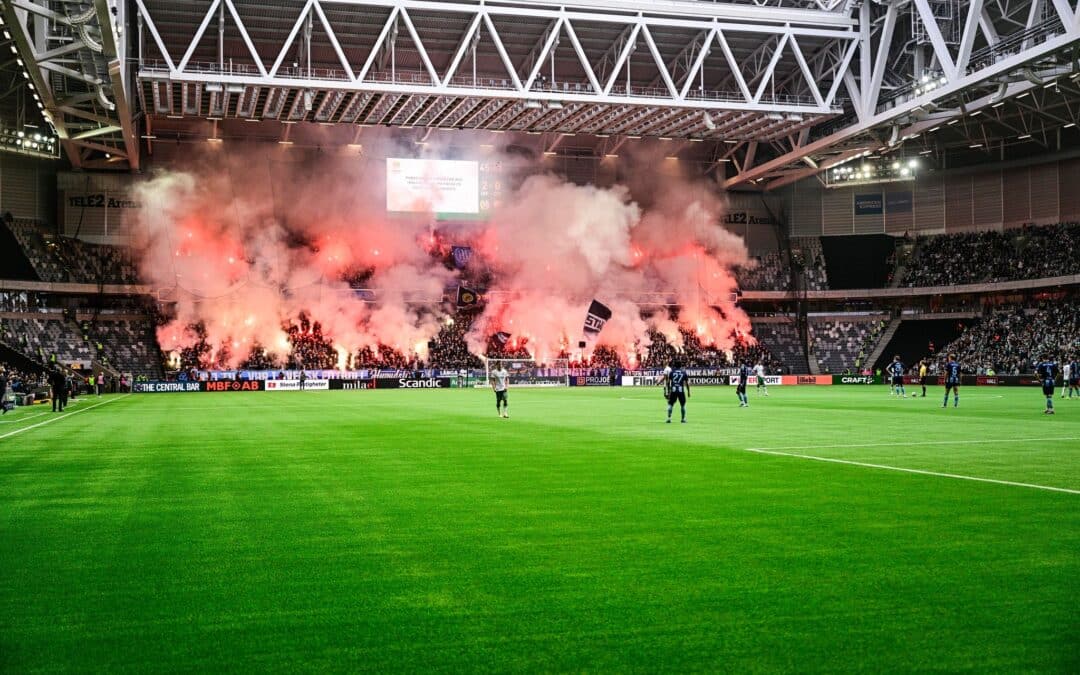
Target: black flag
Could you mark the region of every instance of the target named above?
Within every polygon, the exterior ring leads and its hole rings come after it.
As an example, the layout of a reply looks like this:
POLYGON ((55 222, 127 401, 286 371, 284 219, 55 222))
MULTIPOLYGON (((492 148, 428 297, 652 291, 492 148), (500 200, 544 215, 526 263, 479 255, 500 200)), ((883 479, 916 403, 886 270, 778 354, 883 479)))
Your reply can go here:
POLYGON ((457 296, 456 303, 458 307, 469 307, 474 306, 478 303, 479 295, 476 291, 460 285, 457 290, 457 296))
POLYGON ((612 312, 610 308, 594 299, 591 303, 586 316, 584 326, 584 332, 589 336, 595 336, 600 333, 606 323, 612 317, 612 312))
POLYGON ((499 331, 494 335, 495 339, 501 346, 505 346, 511 338, 511 334, 503 331, 499 331))

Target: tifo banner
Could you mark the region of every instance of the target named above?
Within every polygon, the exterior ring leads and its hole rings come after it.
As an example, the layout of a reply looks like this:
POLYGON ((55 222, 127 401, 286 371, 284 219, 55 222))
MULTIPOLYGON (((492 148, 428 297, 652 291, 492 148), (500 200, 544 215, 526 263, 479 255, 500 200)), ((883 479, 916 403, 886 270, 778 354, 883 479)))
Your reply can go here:
POLYGON ((459 269, 464 269, 472 258, 472 248, 468 246, 452 246, 451 250, 455 265, 459 269))
POLYGON ((227 381, 216 381, 203 382, 197 383, 204 386, 203 391, 210 392, 245 392, 264 391, 264 381, 258 380, 253 380, 227 381))
POLYGON ((135 393, 183 393, 198 392, 203 390, 201 382, 180 382, 151 381, 147 382, 137 382, 133 384, 132 391, 135 393))
POLYGON ((864 194, 854 194, 854 215, 858 216, 873 215, 881 215, 883 212, 883 202, 881 193, 868 193, 864 194))
POLYGON ((448 389, 452 387, 451 378, 443 378, 408 378, 386 379, 380 378, 375 380, 375 388, 380 389, 448 389))
MULTIPOLYGON (((298 391, 301 389, 299 380, 267 380, 264 388, 268 391, 298 391)), ((304 390, 329 390, 329 380, 317 380, 313 379, 305 381, 304 386, 304 390)))
POLYGON ((911 191, 899 191, 897 192, 887 192, 885 195, 885 211, 888 213, 911 213, 913 209, 913 199, 911 191))

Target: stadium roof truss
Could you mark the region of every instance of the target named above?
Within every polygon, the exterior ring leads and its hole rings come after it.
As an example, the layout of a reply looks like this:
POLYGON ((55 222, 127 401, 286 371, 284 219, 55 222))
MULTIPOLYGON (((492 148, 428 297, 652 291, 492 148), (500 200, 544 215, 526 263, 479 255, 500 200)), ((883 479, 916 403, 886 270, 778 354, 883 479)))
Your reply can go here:
POLYGON ((845 115, 813 128, 811 133, 795 142, 773 142, 727 174, 726 187, 755 183, 766 189, 775 189, 869 153, 936 156, 939 165, 973 151, 985 161, 1005 158, 1005 148, 1030 143, 1044 150, 1062 148, 1062 132, 1080 123, 1080 68, 1077 61, 1080 44, 1080 6, 1070 0, 902 0, 894 2, 864 2, 855 9, 860 35, 852 65, 842 76, 850 107, 845 115))
POLYGON ((5 0, 0 6, 3 28, 16 56, 25 66, 26 76, 42 107, 42 113, 53 127, 72 166, 86 168, 138 169, 139 157, 131 107, 130 84, 126 60, 125 3, 114 0, 5 0))
POLYGON ((1006 148, 1061 149, 1063 134, 1080 122, 1080 6, 1073 0, 387 0, 0 0, 5 31, 73 165, 91 168, 138 168, 135 120, 144 114, 147 137, 156 119, 195 137, 232 120, 512 131, 545 134, 542 149, 553 152, 566 135, 600 139, 592 151, 611 154, 630 139, 645 137, 708 141, 689 145, 729 187, 778 188, 869 153, 931 154, 940 166, 962 152, 1000 160, 1006 148))
POLYGON ((429 127, 717 139, 765 139, 786 137, 842 113, 841 82, 859 36, 856 21, 828 1, 737 3, 692 2, 687 0, 490 0, 479 2, 416 0, 310 0, 266 2, 247 0, 137 0, 138 76, 145 113, 154 116, 429 127))

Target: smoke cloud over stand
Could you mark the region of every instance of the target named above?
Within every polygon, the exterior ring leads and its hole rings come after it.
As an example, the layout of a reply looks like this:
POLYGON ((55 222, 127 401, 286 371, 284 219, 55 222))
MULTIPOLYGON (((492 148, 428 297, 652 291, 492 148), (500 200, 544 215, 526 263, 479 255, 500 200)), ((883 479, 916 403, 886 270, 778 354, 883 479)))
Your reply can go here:
MULTIPOLYGON (((342 358, 366 348, 388 347, 404 355, 426 357, 428 344, 455 308, 443 299, 445 289, 474 282, 481 268, 487 297, 467 339, 471 352, 484 354, 489 336, 503 330, 541 362, 566 353, 576 357, 586 308, 595 297, 614 311, 596 343, 613 347, 627 364, 650 342, 649 330, 659 331, 673 344, 681 344, 680 326, 696 334, 701 342, 730 350, 737 335, 749 335, 749 319, 729 301, 737 287, 732 268, 748 264, 745 243, 719 225, 725 205, 716 187, 656 169, 656 157, 627 157, 617 186, 578 186, 518 157, 502 160, 508 190, 484 222, 438 223, 433 213, 387 214, 384 158, 417 156, 417 145, 398 146, 389 136, 365 135, 364 153, 313 153, 291 148, 254 145, 207 150, 169 170, 154 173, 134 189, 143 206, 136 242, 144 278, 175 300, 175 315, 158 332, 166 352, 188 347, 201 337, 189 328, 202 325, 216 364, 234 368, 257 346, 282 358, 289 353, 288 331, 303 316, 317 322, 342 358), (475 254, 464 272, 449 268, 433 250, 449 244, 471 245, 475 254), (347 280, 374 291, 374 298, 357 294, 347 280), (677 321, 666 309, 678 305, 677 321)), ((421 156, 483 159, 483 148, 441 147, 430 141, 421 156)))

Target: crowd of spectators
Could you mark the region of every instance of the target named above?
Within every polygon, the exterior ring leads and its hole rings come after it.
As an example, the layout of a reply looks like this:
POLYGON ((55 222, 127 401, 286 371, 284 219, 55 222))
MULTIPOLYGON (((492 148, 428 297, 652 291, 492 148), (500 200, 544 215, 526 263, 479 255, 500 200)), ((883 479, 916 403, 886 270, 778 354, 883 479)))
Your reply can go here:
POLYGON ((0 391, 0 401, 8 394, 31 394, 37 389, 48 386, 48 378, 44 373, 28 371, 20 369, 7 362, 0 361, 0 371, 7 383, 8 392, 0 391))
POLYGON ((1062 301, 1046 301, 1031 305, 1016 305, 1000 306, 986 312, 979 321, 971 325, 954 341, 929 356, 933 359, 932 370, 939 373, 949 353, 955 353, 965 373, 983 375, 1031 374, 1036 362, 1044 358, 1063 360, 1080 352, 1080 315, 1076 310, 1078 298, 1073 297, 1062 301))
POLYGON ((429 343, 429 358, 432 364, 436 364, 441 368, 451 369, 472 368, 479 368, 483 367, 481 359, 470 352, 465 338, 472 326, 474 313, 468 312, 459 312, 447 320, 436 336, 429 343))
POLYGON ((677 358, 687 367, 714 367, 718 368, 733 367, 743 364, 762 364, 770 374, 784 372, 784 363, 775 357, 768 347, 759 342, 755 343, 741 336, 736 336, 735 343, 729 352, 714 345, 704 345, 692 331, 681 327, 680 332, 682 346, 672 345, 663 334, 652 330, 649 335, 650 343, 640 361, 643 368, 660 368, 668 365, 677 358))
POLYGON ((1070 222, 1053 225, 1033 226, 1002 232, 981 232, 925 236, 917 239, 913 256, 907 264, 903 284, 907 287, 941 286, 1045 278, 1066 275, 1080 274, 1080 256, 1075 255, 1080 248, 1080 223, 1070 222))
POLYGON ((48 308, 46 298, 41 294, 25 291, 0 291, 0 311, 6 312, 25 313, 44 311, 48 308))

